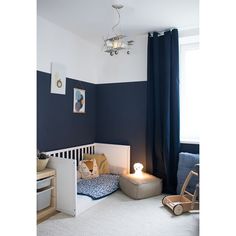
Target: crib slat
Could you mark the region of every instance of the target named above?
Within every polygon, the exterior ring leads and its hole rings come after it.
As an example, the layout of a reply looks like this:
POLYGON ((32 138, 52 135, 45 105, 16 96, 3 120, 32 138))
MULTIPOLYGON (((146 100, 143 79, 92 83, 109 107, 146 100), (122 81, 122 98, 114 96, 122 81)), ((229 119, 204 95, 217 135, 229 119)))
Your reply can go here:
POLYGON ((83 148, 82 151, 82 159, 83 157, 85 152, 85 148, 83 148))
POLYGON ((95 145, 93 144, 89 145, 77 146, 76 147, 61 149, 49 152, 47 154, 53 157, 55 157, 69 159, 77 160, 77 165, 79 162, 79 161, 83 159, 83 155, 87 153, 90 154, 94 154, 95 152, 95 145))
POLYGON ((75 157, 77 165, 78 166, 79 159, 78 158, 78 149, 76 149, 75 152, 75 157))

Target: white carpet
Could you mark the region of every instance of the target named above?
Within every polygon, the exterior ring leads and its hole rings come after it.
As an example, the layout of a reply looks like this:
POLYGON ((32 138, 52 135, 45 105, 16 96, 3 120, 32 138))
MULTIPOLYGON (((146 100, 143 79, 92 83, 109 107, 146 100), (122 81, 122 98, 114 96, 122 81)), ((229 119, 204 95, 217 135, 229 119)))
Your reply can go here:
POLYGON ((175 216, 160 203, 163 196, 159 196, 141 200, 133 200, 126 196, 122 192, 118 191, 108 197, 108 198, 87 210, 77 217, 73 217, 60 213, 52 217, 46 221, 38 225, 37 229, 38 233, 37 236, 127 236, 199 236, 199 214, 193 213, 186 213, 180 216, 175 216))

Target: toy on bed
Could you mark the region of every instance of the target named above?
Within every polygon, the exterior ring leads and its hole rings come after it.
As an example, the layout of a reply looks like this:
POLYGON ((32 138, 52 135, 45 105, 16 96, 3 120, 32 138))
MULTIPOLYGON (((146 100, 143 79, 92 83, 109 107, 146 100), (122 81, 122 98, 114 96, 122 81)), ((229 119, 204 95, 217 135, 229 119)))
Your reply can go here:
POLYGON ((79 162, 78 171, 78 176, 82 178, 78 178, 77 187, 77 194, 91 197, 94 201, 105 197, 109 195, 118 190, 119 186, 119 175, 110 174, 109 164, 104 154, 84 154, 83 160, 79 162))
POLYGON ((82 177, 80 178, 86 179, 90 179, 98 177, 99 175, 98 167, 95 159, 91 159, 93 160, 83 160, 79 162, 79 167, 78 172, 80 173, 77 175, 82 177))

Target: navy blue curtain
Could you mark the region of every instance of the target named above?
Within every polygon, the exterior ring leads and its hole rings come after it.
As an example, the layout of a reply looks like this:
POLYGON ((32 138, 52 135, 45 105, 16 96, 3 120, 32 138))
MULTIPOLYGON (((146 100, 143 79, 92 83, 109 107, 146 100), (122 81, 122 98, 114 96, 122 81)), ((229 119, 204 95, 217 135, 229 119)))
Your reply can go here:
POLYGON ((149 34, 148 41, 148 67, 147 96, 147 137, 146 141, 147 147, 147 171, 162 179, 163 181, 163 192, 165 193, 176 194, 177 178, 178 156, 180 146, 179 133, 179 57, 178 34, 178 29, 173 29, 175 30, 165 32, 161 37, 156 31, 153 35, 149 34))

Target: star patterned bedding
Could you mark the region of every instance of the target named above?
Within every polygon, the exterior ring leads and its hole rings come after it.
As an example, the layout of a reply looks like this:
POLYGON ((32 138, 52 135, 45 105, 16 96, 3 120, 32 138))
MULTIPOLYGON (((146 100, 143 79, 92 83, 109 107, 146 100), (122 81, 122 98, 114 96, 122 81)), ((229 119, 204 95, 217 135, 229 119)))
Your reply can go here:
POLYGON ((96 178, 90 179, 80 179, 77 183, 77 194, 81 195, 85 195, 90 197, 94 200, 97 200, 109 195, 118 190, 119 186, 119 175, 107 174, 103 174, 96 178))

